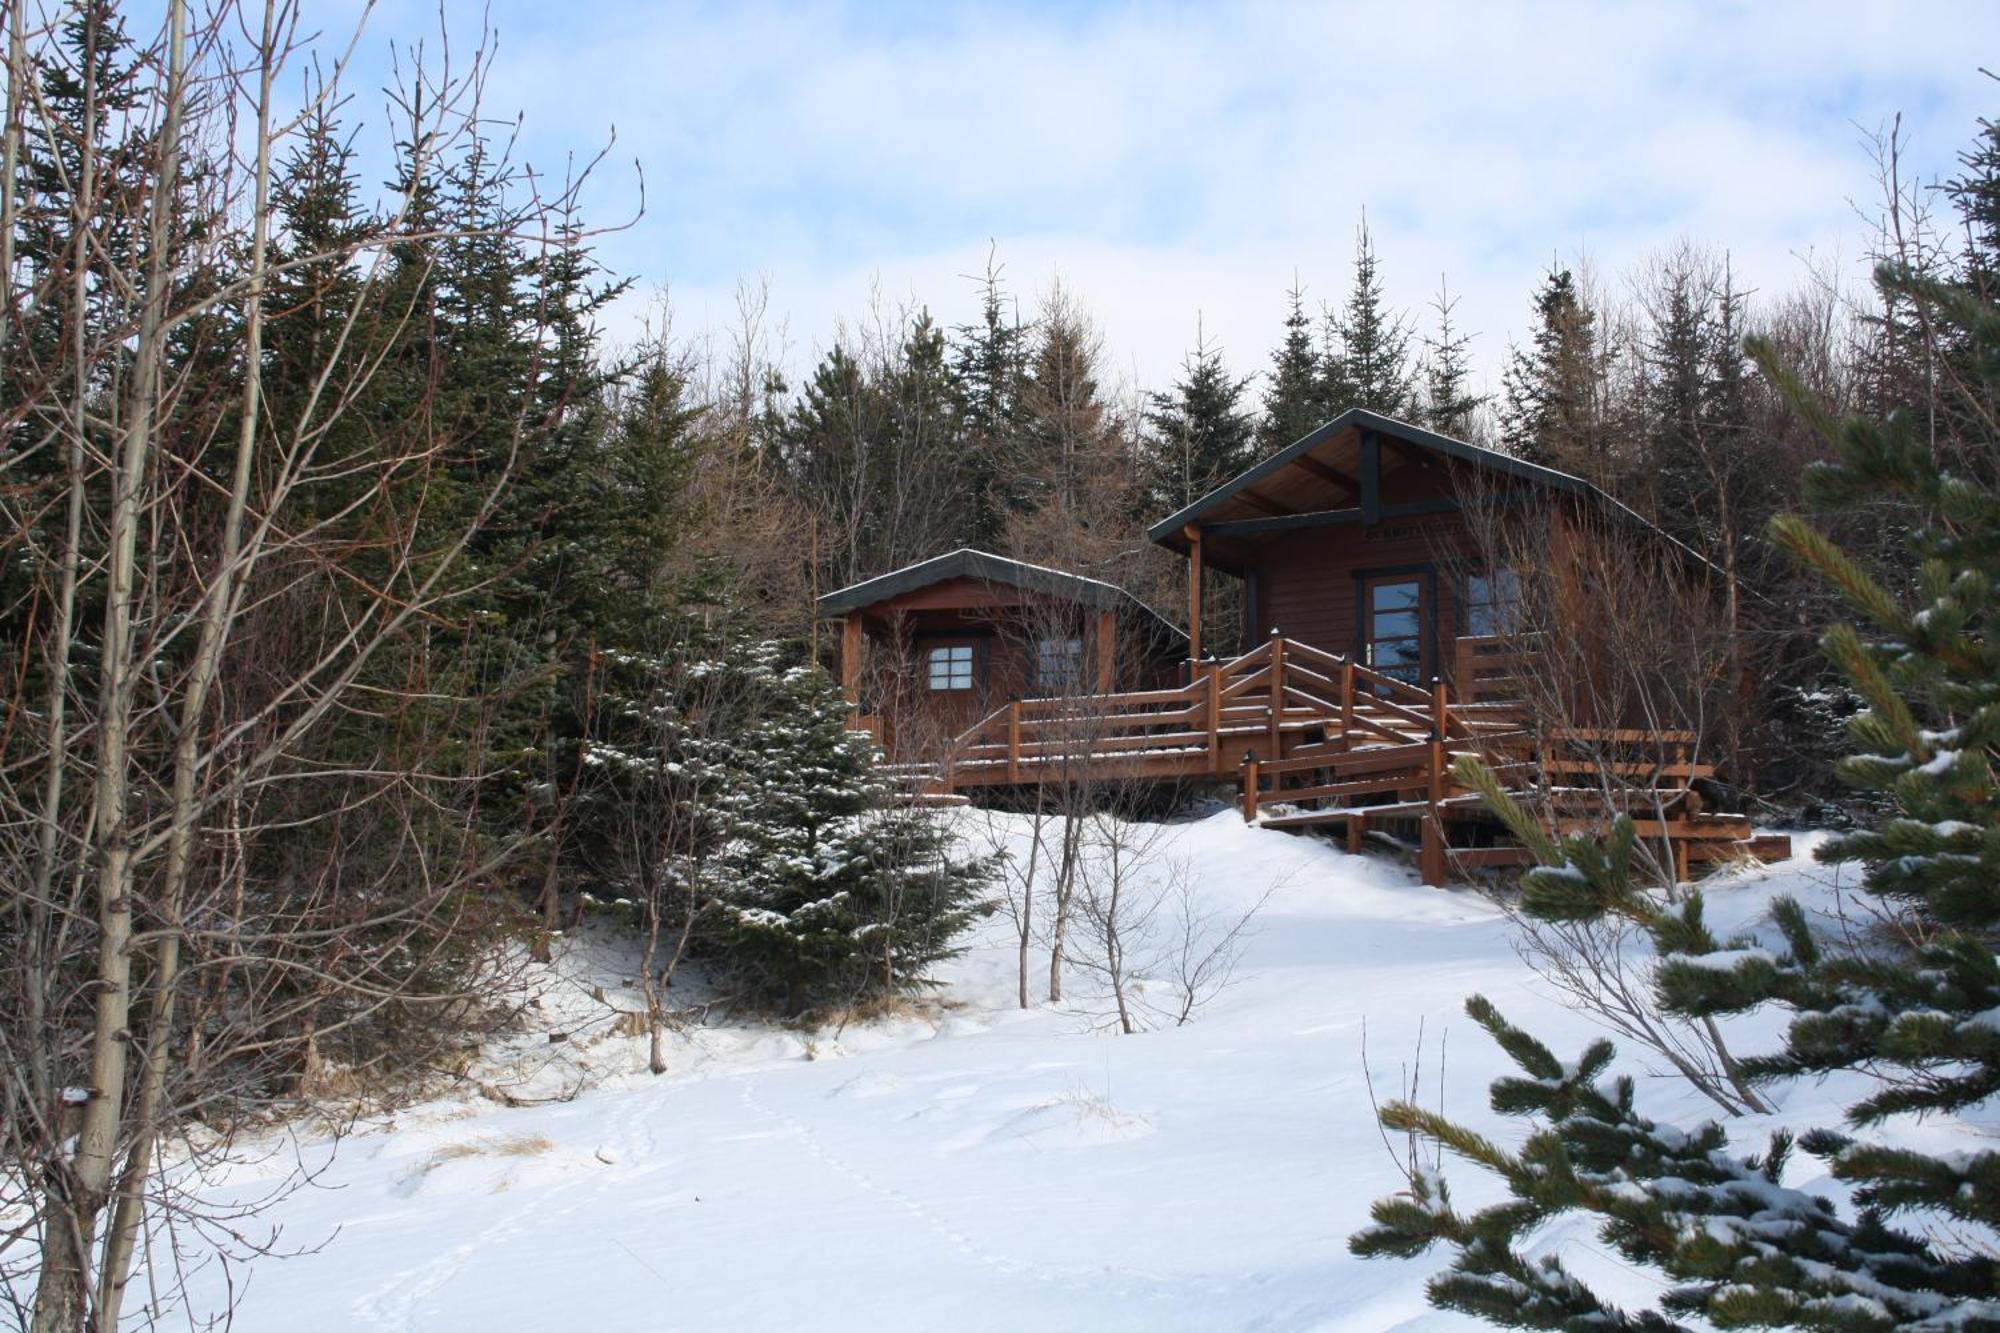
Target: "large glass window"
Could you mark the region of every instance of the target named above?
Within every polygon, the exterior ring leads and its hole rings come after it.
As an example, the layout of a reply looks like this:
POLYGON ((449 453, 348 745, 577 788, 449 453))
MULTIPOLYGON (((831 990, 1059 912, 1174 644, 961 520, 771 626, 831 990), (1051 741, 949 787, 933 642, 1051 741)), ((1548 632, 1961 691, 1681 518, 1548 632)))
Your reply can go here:
POLYGON ((928 685, 932 691, 951 691, 970 690, 973 686, 973 646, 968 644, 933 647, 928 654, 928 685))
POLYGON ((1519 578, 1514 571, 1505 566, 1467 576, 1465 592, 1465 635, 1478 637, 1512 634, 1519 628, 1520 600, 1519 578))
POLYGON ((1035 662, 1034 685, 1042 689, 1062 689, 1075 686, 1082 679, 1083 657, 1083 645, 1080 639, 1058 639, 1046 638, 1038 641, 1035 662))

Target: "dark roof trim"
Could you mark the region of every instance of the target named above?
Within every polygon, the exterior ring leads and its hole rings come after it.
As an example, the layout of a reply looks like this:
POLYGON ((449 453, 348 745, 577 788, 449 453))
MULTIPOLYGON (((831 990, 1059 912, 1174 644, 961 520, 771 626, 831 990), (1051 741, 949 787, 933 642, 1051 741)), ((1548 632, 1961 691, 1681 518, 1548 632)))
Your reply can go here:
POLYGON ((1607 507, 1615 516, 1635 522, 1684 552, 1686 556, 1713 570, 1713 563, 1592 483, 1578 477, 1498 451, 1447 436, 1362 408, 1352 406, 1275 454, 1234 477, 1182 509, 1148 527, 1147 537, 1157 544, 1169 544, 1184 528, 1222 503, 1311 453, 1320 444, 1352 427, 1360 429, 1365 441, 1377 433, 1541 486, 1591 498, 1607 507))
POLYGON ((1571 475, 1503 453, 1446 436, 1361 408, 1349 408, 1277 453, 1250 468, 1148 529, 1148 538, 1159 543, 1244 489, 1276 474, 1329 439, 1352 427, 1380 432, 1406 442, 1497 471, 1555 489, 1610 498, 1589 483, 1571 475))
MULTIPOLYGON (((1308 511, 1249 519, 1220 521, 1203 527, 1203 533, 1215 537, 1251 536, 1309 528, 1333 526, 1366 525, 1372 520, 1368 511, 1360 506, 1333 510, 1308 511)), ((1454 499, 1434 499, 1377 506, 1373 518, 1376 522, 1458 511, 1462 506, 1454 499)))
POLYGON ((1057 596, 1100 609, 1133 611, 1154 622, 1157 629, 1184 641, 1187 635, 1126 590, 1104 581, 1008 558, 970 548, 961 548, 818 597, 816 607, 820 616, 835 616, 883 602, 912 591, 959 578, 972 578, 1057 596))

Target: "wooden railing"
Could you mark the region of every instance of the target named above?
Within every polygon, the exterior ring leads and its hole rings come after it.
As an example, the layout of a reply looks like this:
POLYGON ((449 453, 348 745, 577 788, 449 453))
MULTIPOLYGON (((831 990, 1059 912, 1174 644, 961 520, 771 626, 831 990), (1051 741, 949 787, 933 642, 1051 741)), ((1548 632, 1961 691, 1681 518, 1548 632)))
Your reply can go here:
POLYGON ((1276 637, 1228 662, 1194 663, 1190 683, 1179 688, 1014 700, 994 710, 954 739, 939 769, 947 785, 1048 780, 1072 772, 1208 775, 1232 774, 1247 756, 1270 761, 1307 746, 1416 743, 1438 733, 1470 737, 1492 724, 1487 719, 1453 712, 1442 684, 1426 690, 1303 643, 1276 637))
POLYGON ((1498 704, 1518 701, 1524 697, 1525 678, 1535 662, 1536 652, 1533 642, 1523 636, 1490 636, 1461 636, 1454 641, 1453 684, 1458 698, 1465 703, 1498 704))
POLYGON ((1486 819, 1480 796, 1457 783, 1455 769, 1462 756, 1476 756, 1554 832, 1605 825, 1605 811, 1627 801, 1643 836, 1659 835, 1671 849, 1676 873, 1750 838, 1742 817, 1704 815, 1693 783, 1712 774, 1691 733, 1578 729, 1532 732, 1518 707, 1504 698, 1474 696, 1462 700, 1441 680, 1425 690, 1324 650, 1276 636, 1234 660, 1193 664, 1189 683, 1178 688, 1014 700, 996 709, 956 737, 936 764, 907 766, 932 795, 974 786, 1097 782, 1121 778, 1239 778, 1245 820, 1258 820, 1266 805, 1286 807, 1261 821, 1276 826, 1342 823, 1351 849, 1371 826, 1401 820, 1419 826, 1419 868, 1426 883, 1443 884, 1449 868, 1524 863, 1520 847, 1451 848, 1446 823, 1486 819))

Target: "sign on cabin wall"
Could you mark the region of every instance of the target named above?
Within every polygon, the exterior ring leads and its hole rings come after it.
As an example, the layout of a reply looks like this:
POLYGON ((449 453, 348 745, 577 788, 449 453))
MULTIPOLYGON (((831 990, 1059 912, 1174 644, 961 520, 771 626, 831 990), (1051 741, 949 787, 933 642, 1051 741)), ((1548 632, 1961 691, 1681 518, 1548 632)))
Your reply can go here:
POLYGON ((1364 541, 1371 542, 1398 541, 1420 537, 1427 531, 1423 525, 1413 524, 1392 526, 1380 526, 1364 529, 1364 541))

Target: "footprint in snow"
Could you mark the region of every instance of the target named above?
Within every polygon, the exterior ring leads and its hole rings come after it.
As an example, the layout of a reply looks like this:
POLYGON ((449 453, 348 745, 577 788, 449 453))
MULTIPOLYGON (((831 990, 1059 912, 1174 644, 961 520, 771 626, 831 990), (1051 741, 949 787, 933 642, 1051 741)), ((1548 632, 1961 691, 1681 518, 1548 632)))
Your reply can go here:
POLYGON ((863 1074, 842 1082, 827 1094, 829 1098, 867 1098, 884 1096, 901 1090, 909 1086, 904 1079, 888 1074, 863 1074))

